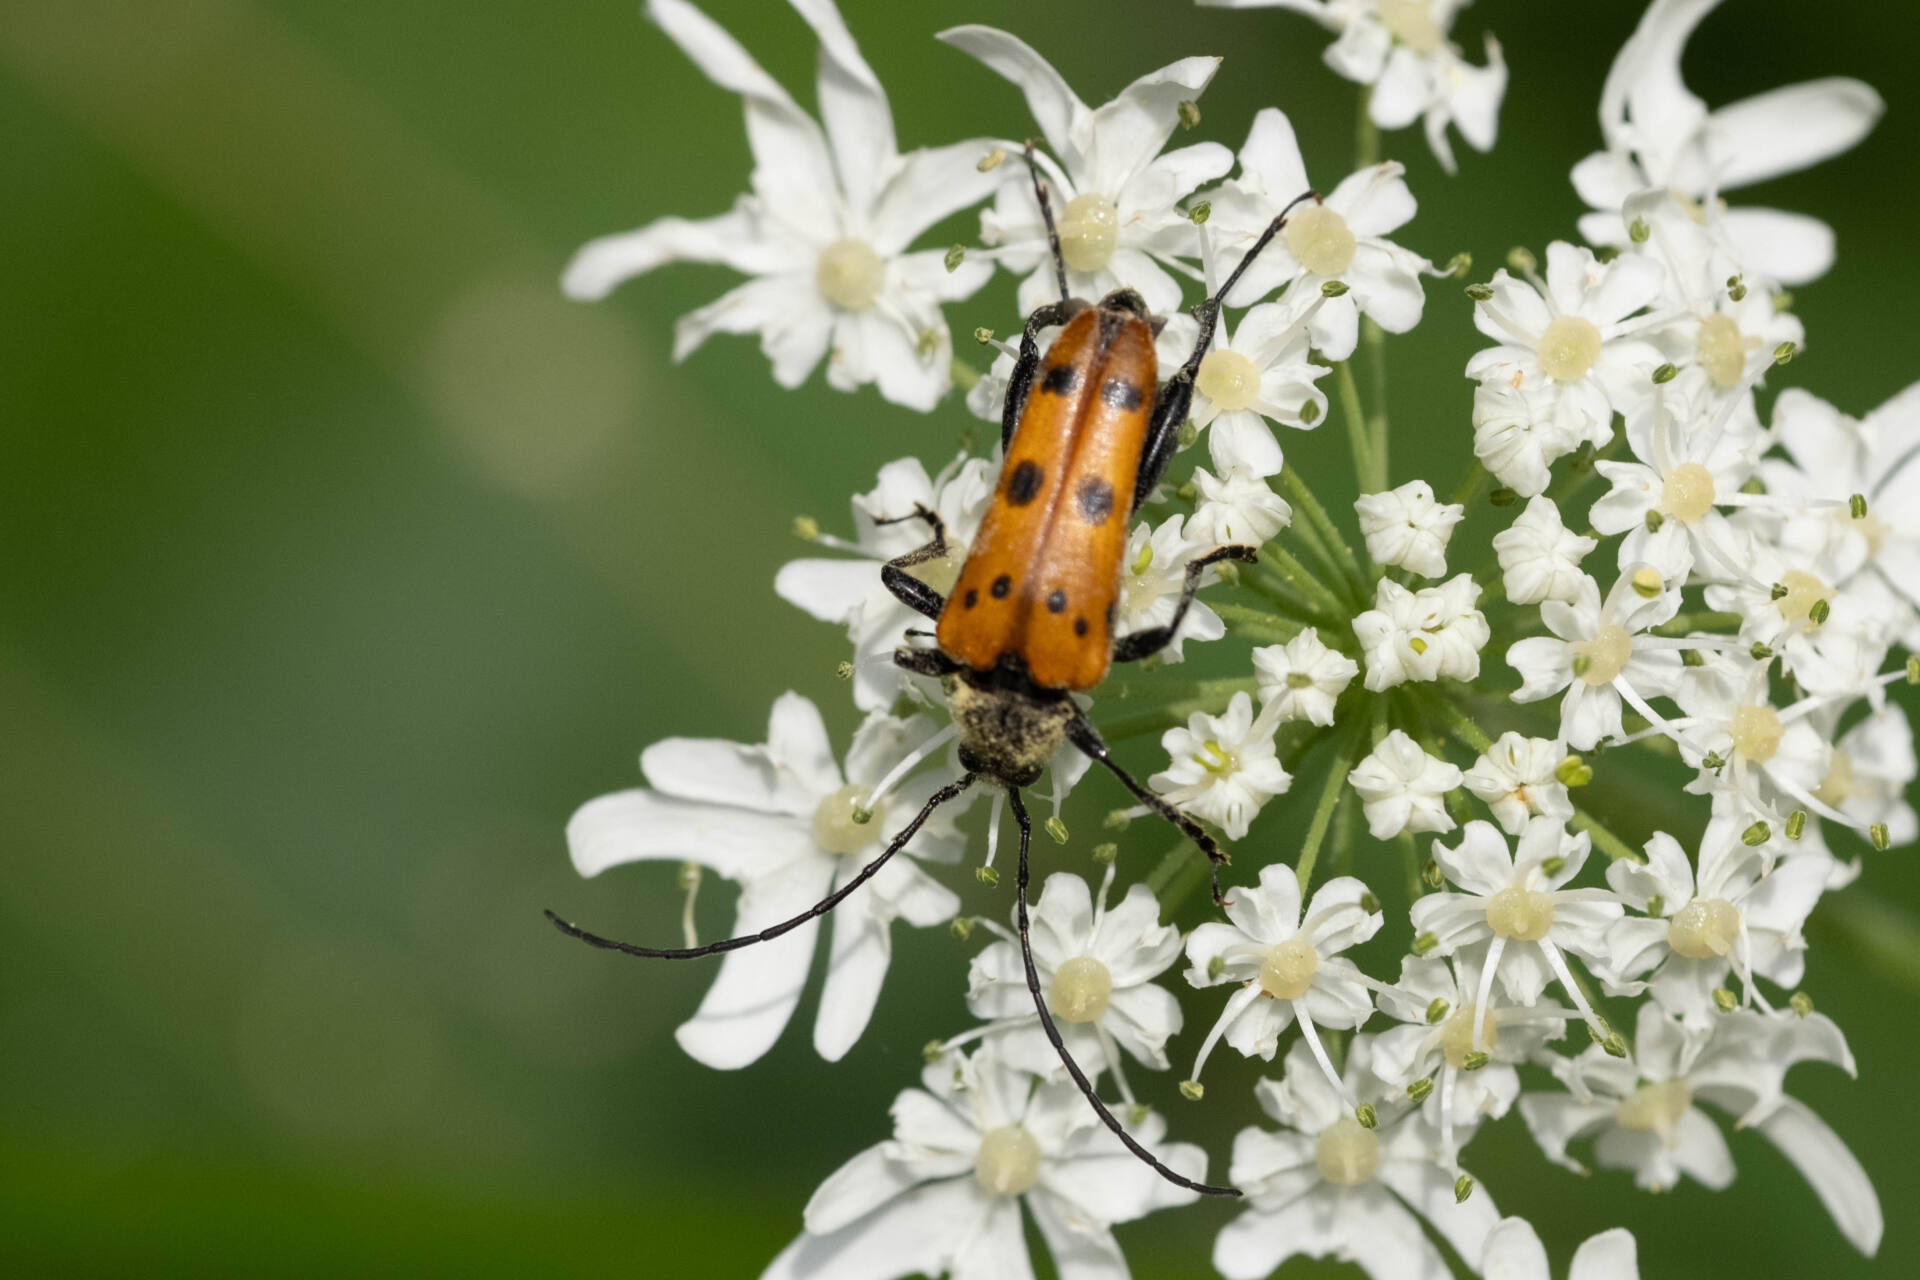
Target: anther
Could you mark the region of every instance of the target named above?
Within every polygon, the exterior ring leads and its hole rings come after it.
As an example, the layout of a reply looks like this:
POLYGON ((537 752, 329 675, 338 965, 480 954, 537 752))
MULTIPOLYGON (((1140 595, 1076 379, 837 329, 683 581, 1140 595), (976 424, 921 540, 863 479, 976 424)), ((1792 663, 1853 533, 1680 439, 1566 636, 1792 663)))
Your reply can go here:
POLYGON ((1769 824, 1764 821, 1756 821, 1743 831, 1741 838, 1743 844, 1749 847, 1757 847, 1766 843, 1771 837, 1771 830, 1769 824))
POLYGON ((1807 812, 1802 809, 1796 809, 1789 814, 1785 829, 1787 839, 1797 841, 1802 838, 1807 819, 1807 812))
POLYGON ((1643 244, 1649 239, 1651 230, 1649 224, 1643 219, 1636 217, 1628 227, 1629 239, 1636 244, 1643 244))
POLYGON ((794 535, 804 541, 816 541, 820 536, 820 528, 817 521, 810 516, 800 515, 794 518, 792 528, 794 535))
POLYGON ((1653 372, 1651 381, 1657 385, 1663 385, 1673 380, 1677 375, 1677 366, 1670 362, 1661 364, 1653 372))
POLYGON ((1869 828, 1869 838, 1875 850, 1883 852, 1887 850, 1890 843, 1889 830, 1887 824, 1883 822, 1875 822, 1869 828))
POLYGON ((1714 988, 1711 994, 1714 1005, 1721 1013, 1732 1013, 1738 1006, 1737 996, 1729 989, 1723 986, 1714 988))
POLYGON ((976 165, 977 170, 981 172, 988 172, 997 168, 1007 158, 1004 148, 994 147, 976 165))
POLYGON ((989 887, 995 887, 999 883, 1000 877, 998 871, 991 867, 981 866, 975 868, 975 877, 978 882, 989 887))
POLYGON ((1461 1174, 1454 1184, 1454 1192, 1456 1199, 1456 1203, 1463 1203, 1470 1197, 1475 1185, 1474 1179, 1469 1175, 1461 1174))
POLYGON ((1201 112, 1196 102, 1189 100, 1177 103, 1178 120, 1184 130, 1191 130, 1199 124, 1201 119, 1201 112))
POLYGON ((1197 226, 1204 225, 1210 217, 1211 211, 1211 205, 1209 201, 1200 201, 1193 205, 1188 211, 1187 215, 1192 223, 1197 226))
POLYGON ((1103 842, 1094 845, 1090 852, 1093 860, 1098 864, 1104 865, 1113 863, 1117 856, 1117 844, 1110 842, 1103 842))
POLYGON ((1204 1095, 1204 1087, 1198 1080, 1187 1080, 1180 1083, 1179 1091, 1186 1100, 1194 1102, 1200 1101, 1204 1095))
POLYGON ((1058 844, 1063 845, 1067 843, 1069 834, 1065 823, 1058 816, 1048 817, 1045 827, 1047 834, 1058 844))
POLYGON ((945 269, 950 273, 955 272, 965 259, 967 247, 963 244, 955 243, 947 251, 944 258, 945 269))
POLYGON ((1849 509, 1852 520, 1860 520, 1866 518, 1868 511, 1867 500, 1863 494, 1855 493, 1849 498, 1849 509))
POLYGON ((1814 1003, 1812 997, 1803 991, 1795 991, 1789 999, 1788 1004, 1799 1017, 1804 1018, 1810 1015, 1814 1009, 1814 1003))
POLYGON ((1364 1102, 1357 1105, 1355 1109, 1355 1118, 1362 1128, 1371 1130, 1377 1127, 1377 1112, 1373 1104, 1364 1102))
POLYGON ((1434 1086, 1433 1080, 1427 1076, 1414 1081, 1407 1086, 1406 1092, 1409 1100, 1417 1104, 1424 1101, 1432 1093, 1434 1086))
POLYGON ((1493 290, 1489 285, 1476 282, 1465 287, 1464 291, 1469 298, 1476 302, 1487 302, 1493 297, 1493 290))

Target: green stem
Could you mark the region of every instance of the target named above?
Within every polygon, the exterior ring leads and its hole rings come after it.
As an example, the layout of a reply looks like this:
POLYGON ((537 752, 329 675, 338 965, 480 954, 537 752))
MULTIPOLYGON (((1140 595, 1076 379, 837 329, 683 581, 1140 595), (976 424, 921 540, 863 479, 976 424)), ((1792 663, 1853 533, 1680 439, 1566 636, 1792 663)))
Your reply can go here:
POLYGON ((1356 483, 1362 492, 1374 491, 1371 479, 1373 472, 1372 448, 1366 417, 1350 362, 1342 361, 1335 364, 1336 380, 1336 391, 1340 401, 1352 451, 1356 483))
POLYGON ((1369 317, 1362 317, 1360 325, 1361 340, 1367 352, 1373 392, 1373 412, 1369 420, 1371 439, 1370 455, 1374 470, 1371 482, 1372 492, 1385 491, 1389 485, 1389 452, 1386 373, 1384 331, 1369 317))
POLYGON ((1306 629, 1309 624, 1251 607, 1224 603, 1215 603, 1210 606, 1234 634, 1259 644, 1286 643, 1306 629))
POLYGON ((1571 822, 1574 829, 1587 832, 1590 836, 1594 845, 1615 861, 1646 862, 1644 855, 1633 848, 1584 809, 1576 807, 1571 822))
POLYGON ((1307 894, 1317 858, 1356 755, 1359 734, 1348 734, 1347 743, 1335 752, 1328 775, 1312 817, 1297 864, 1297 877, 1302 898, 1307 894))
POLYGON ((1304 624, 1318 626, 1338 626, 1338 621, 1301 597, 1282 576, 1263 568, 1258 568, 1252 572, 1242 571, 1241 584, 1256 593, 1281 615, 1304 624))
POLYGON ((1200 682, 1204 692, 1192 698, 1171 703, 1155 709, 1117 718, 1100 726, 1101 735, 1110 743, 1184 724, 1195 711, 1218 715, 1237 692, 1254 693, 1256 680, 1250 676, 1213 681, 1200 682))
POLYGON ((1315 612, 1325 615, 1324 620, 1330 624, 1337 624, 1348 616, 1348 609, 1339 598, 1289 552, 1270 543, 1260 549, 1260 558, 1287 586, 1307 600, 1315 612))
POLYGON ((1314 531, 1335 569, 1343 574, 1352 587, 1355 604, 1364 603, 1367 583, 1356 554, 1333 523, 1326 508, 1301 478, 1296 468, 1285 468, 1280 476, 1288 499, 1306 515, 1308 526, 1314 531))
POLYGON ((1597 473, 1594 463, 1611 458, 1621 446, 1623 433, 1617 433, 1606 446, 1583 459, 1576 459, 1568 468, 1559 481, 1550 488, 1548 495, 1563 511, 1568 500, 1591 478, 1597 473))
POLYGON ((1456 488, 1449 501, 1453 505, 1470 505, 1476 500, 1491 478, 1483 462, 1476 457, 1467 474, 1456 488))

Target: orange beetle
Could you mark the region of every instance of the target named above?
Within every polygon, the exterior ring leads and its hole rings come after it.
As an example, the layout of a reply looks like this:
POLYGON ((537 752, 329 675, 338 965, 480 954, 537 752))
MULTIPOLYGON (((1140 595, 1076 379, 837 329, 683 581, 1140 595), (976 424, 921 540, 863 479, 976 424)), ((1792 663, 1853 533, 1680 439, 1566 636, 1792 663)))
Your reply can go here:
POLYGON ((716 954, 775 938, 831 910, 880 870, 937 808, 983 778, 1004 788, 1019 831, 1015 912, 1027 983, 1043 1029, 1078 1087, 1106 1126, 1136 1155, 1170 1181, 1203 1194, 1237 1196, 1240 1191, 1195 1181, 1168 1167, 1138 1143, 1102 1101, 1064 1044, 1039 981, 1029 939, 1029 851, 1032 823, 1019 791, 1035 782, 1065 740, 1110 769, 1141 803, 1180 828, 1209 858, 1215 904, 1225 905, 1217 873, 1227 855, 1203 826, 1123 771, 1069 694, 1099 685, 1113 661, 1136 661, 1160 650, 1173 639, 1207 568, 1224 560, 1253 561, 1256 547, 1225 545, 1188 562, 1181 596, 1168 624, 1118 637, 1112 635, 1129 520, 1167 467, 1226 293, 1282 226, 1295 201, 1258 238, 1217 294, 1194 308, 1200 331, 1192 354, 1165 386, 1156 388, 1155 323, 1139 294, 1120 289, 1093 305, 1071 297, 1047 193, 1029 146, 1027 160, 1049 236, 1062 301, 1039 308, 1027 320, 1003 411, 1003 467, 992 501, 950 595, 944 596, 909 570, 949 554, 943 522, 925 506, 881 523, 920 519, 933 531, 928 543, 882 566, 883 581, 897 598, 936 622, 935 648, 900 647, 893 661, 908 671, 945 679, 964 774, 938 791, 865 868, 809 911, 760 932, 693 948, 649 949, 588 933, 548 912, 558 929, 592 945, 645 957, 684 959, 716 954), (1042 357, 1036 336, 1046 327, 1065 326, 1042 357))

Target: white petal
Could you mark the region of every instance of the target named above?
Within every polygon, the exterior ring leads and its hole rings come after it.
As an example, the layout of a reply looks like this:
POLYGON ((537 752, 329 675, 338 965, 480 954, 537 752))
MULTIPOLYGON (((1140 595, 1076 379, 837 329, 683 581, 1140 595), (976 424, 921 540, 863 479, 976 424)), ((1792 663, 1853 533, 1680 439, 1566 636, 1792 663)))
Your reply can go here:
POLYGON ((1032 1280, 1033 1272, 1022 1225, 1018 1198, 996 1197, 989 1208, 986 1221, 961 1243, 951 1267, 951 1280, 1032 1280))
POLYGON ((1064 160, 1068 154, 1072 127, 1088 110, 1050 63, 1023 41, 999 29, 978 25, 967 25, 939 32, 937 38, 973 56, 1021 89, 1030 110, 1050 148, 1064 160))
POLYGON ((771 360, 776 381, 784 387, 796 387, 805 381, 827 350, 833 327, 833 314, 819 295, 810 272, 761 276, 735 287, 717 300, 681 317, 676 324, 673 358, 677 361, 687 358, 715 333, 761 333, 761 350, 771 360))
POLYGON ((1051 1252, 1058 1280, 1128 1280, 1129 1270, 1116 1240, 1103 1225, 1088 1221, 1051 1195, 1042 1192, 1030 1196, 1027 1203, 1051 1252))
POLYGON ((923 231, 957 211, 974 205, 989 196, 1006 176, 998 170, 981 171, 978 164, 994 146, 987 140, 973 140, 938 148, 917 149, 903 157, 889 181, 877 195, 869 231, 873 246, 883 257, 902 252, 923 231))
POLYGON ((1861 81, 1835 77, 1791 85, 1758 94, 1713 111, 1708 126, 1709 171, 1721 189, 1735 188, 1804 169, 1852 148, 1870 132, 1884 111, 1884 102, 1875 90, 1861 81))
POLYGON ((893 1280, 922 1273, 936 1275, 945 1270, 964 1237, 976 1230, 987 1206, 970 1176, 919 1187, 841 1229, 822 1236, 803 1235, 780 1254, 762 1275, 761 1280, 893 1280))
MULTIPOLYGON (((750 945, 726 954, 715 982, 693 1018, 677 1029, 676 1038, 690 1056, 715 1069, 733 1069, 753 1063, 773 1045, 791 1017, 808 976, 818 922, 811 920, 771 941, 750 945)), ((833 868, 824 857, 802 862, 771 881, 751 881, 742 890, 733 936, 752 934, 798 914, 826 896, 833 868)))
POLYGON ((869 1022, 889 966, 891 950, 890 922, 863 903, 845 902, 832 913, 830 959, 814 1030, 814 1048, 828 1062, 838 1062, 860 1037, 869 1022))
POLYGON ((1285 113, 1273 106, 1257 111, 1247 139, 1239 154, 1242 174, 1257 178, 1261 187, 1269 197, 1281 200, 1291 199, 1293 194, 1307 191, 1310 186, 1294 129, 1285 113))
POLYGON ((878 566, 871 561, 856 559, 809 559, 787 561, 776 574, 774 589, 781 598, 803 609, 818 620, 845 624, 850 622, 854 613, 873 593, 879 575, 878 566))
POLYGON ((1883 1233, 1884 1222, 1878 1198, 1864 1170, 1845 1144, 1816 1114, 1795 1099, 1787 1098, 1758 1128, 1797 1166, 1833 1217, 1845 1238, 1864 1254, 1871 1256, 1876 1252, 1883 1233))
POLYGON ((581 876, 594 876, 611 867, 642 860, 693 861, 731 880, 815 853, 810 833, 789 817, 662 796, 644 789, 632 789, 599 797, 582 806, 568 822, 567 837, 572 862, 581 876))
POLYGON ((1745 263, 1787 285, 1802 285, 1823 276, 1835 260, 1834 233, 1826 223, 1807 215, 1756 207, 1728 209, 1721 219, 1729 236, 1733 239, 1745 263))
POLYGON ((1579 1246, 1573 1257, 1567 1280, 1639 1280, 1636 1240, 1627 1229, 1617 1227, 1593 1236, 1579 1246))
POLYGON ((881 1144, 867 1149, 846 1162, 823 1182, 807 1203, 804 1217, 807 1230, 814 1235, 824 1235, 840 1229, 911 1189, 920 1180, 899 1161, 889 1157, 888 1148, 893 1144, 881 1144))
POLYGON ((732 211, 709 219, 662 218, 636 230, 597 238, 578 249, 562 276, 562 290, 571 298, 594 301, 606 296, 621 283, 669 262, 684 261, 725 264, 740 272, 756 275, 801 266, 790 248, 765 241, 749 209, 738 204, 732 211))
POLYGON ((898 156, 892 118, 885 90, 863 57, 832 0, 790 0, 819 37, 818 104, 834 153, 843 189, 854 208, 864 209, 872 203, 878 186, 898 156))
POLYGON ((1222 1229, 1213 1249, 1213 1266, 1228 1280, 1266 1280, 1282 1262, 1297 1255, 1325 1256, 1339 1247, 1340 1241, 1331 1235, 1331 1224, 1320 1196, 1308 1196, 1273 1211, 1246 1210, 1222 1229))
POLYGON ((1534 1229, 1522 1218, 1510 1217, 1501 1220, 1488 1235, 1479 1270, 1484 1280, 1550 1280, 1548 1261, 1545 1249, 1534 1229))
POLYGON ((1139 77, 1111 101, 1096 109, 1090 116, 1075 123, 1074 143, 1083 160, 1076 177, 1084 188, 1112 195, 1120 192, 1153 161, 1178 125, 1180 103, 1198 98, 1221 64, 1218 57, 1187 57, 1139 77))

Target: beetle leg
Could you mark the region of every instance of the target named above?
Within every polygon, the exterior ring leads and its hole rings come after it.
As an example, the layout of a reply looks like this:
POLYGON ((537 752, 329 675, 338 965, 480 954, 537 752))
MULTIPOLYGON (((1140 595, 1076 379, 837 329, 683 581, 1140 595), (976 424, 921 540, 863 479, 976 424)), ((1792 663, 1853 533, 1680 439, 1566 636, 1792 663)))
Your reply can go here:
POLYGON ((911 673, 937 679, 963 670, 964 666, 937 649, 902 647, 894 650, 893 661, 896 666, 911 673))
POLYGON ((883 583, 896 598, 909 607, 929 618, 938 620, 945 604, 945 597, 922 580, 906 572, 908 568, 945 557, 949 552, 944 523, 938 513, 917 502, 911 514, 894 517, 874 517, 875 525, 888 525, 915 519, 924 520, 930 527, 933 534, 927 543, 885 563, 882 568, 883 583))
POLYGON ((1029 317, 1024 327, 1017 360, 1009 380, 1003 408, 1002 439, 1003 450, 1008 447, 1026 403, 1042 354, 1036 337, 1041 329, 1064 324, 1082 308, 1069 301, 1039 306, 1029 317))
POLYGON ((1031 946, 1028 895, 1030 877, 1028 852, 1033 825, 1017 788, 1008 788, 1007 797, 1018 826, 1019 849, 1016 886, 1016 913, 1019 939, 1027 986, 1043 1030, 1065 1068, 1101 1121, 1135 1155, 1171 1183, 1201 1194, 1231 1197, 1243 1194, 1235 1188, 1208 1185, 1188 1178, 1167 1166, 1135 1140, 1098 1096, 1092 1084, 1065 1045, 1043 993, 1031 946))
POLYGON ((1222 561, 1231 560, 1250 563, 1257 560, 1258 548, 1240 544, 1230 544, 1216 549, 1186 564, 1182 593, 1168 624, 1131 633, 1115 640, 1113 651, 1113 662, 1138 661, 1164 648, 1172 641, 1197 591, 1205 569, 1222 561))
POLYGON ((1137 800, 1183 832, 1208 857, 1213 901, 1222 909, 1230 904, 1221 887, 1218 870, 1230 862, 1229 856, 1199 822, 1138 782, 1113 759, 1105 742, 1084 714, 1077 714, 1067 729, 1069 740, 1084 754, 1108 768, 1137 800))

